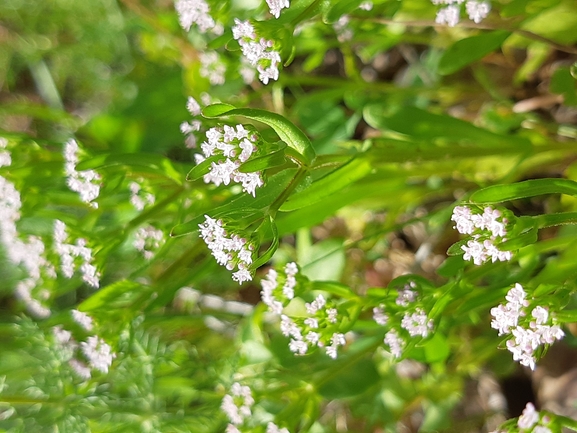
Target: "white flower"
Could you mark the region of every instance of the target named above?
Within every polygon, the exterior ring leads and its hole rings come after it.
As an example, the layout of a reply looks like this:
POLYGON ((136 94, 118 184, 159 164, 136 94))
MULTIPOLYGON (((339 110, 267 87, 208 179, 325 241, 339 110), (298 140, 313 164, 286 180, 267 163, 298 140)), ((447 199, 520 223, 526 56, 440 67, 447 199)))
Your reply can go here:
POLYGON ((378 324, 382 326, 386 325, 388 321, 389 317, 385 314, 384 310, 384 306, 382 304, 378 307, 374 307, 373 310, 373 320, 378 324))
POLYGON ((247 240, 236 235, 229 237, 227 233, 224 229, 222 220, 215 220, 205 215, 205 222, 199 225, 200 235, 219 264, 224 266, 229 270, 239 269, 233 275, 233 279, 239 283, 252 280, 252 276, 247 267, 252 263, 253 246, 247 242, 247 240))
POLYGON ((519 418, 517 424, 519 428, 524 429, 529 429, 538 422, 539 418, 539 413, 535 409, 534 405, 529 402, 524 409, 522 414, 519 418))
POLYGON ((68 361, 70 366, 74 372, 76 374, 82 379, 87 380, 91 378, 91 369, 88 367, 83 363, 76 359, 72 359, 68 361))
MULTIPOLYGON (((274 45, 273 41, 262 38, 259 41, 252 25, 247 21, 241 21, 235 18, 235 25, 232 30, 234 39, 238 40, 240 46, 243 54, 249 64, 257 69, 259 73, 259 78, 264 84, 268 84, 269 80, 277 80, 279 75, 278 66, 281 62, 280 53, 272 49, 274 45)), ((286 2, 288 5, 288 0, 271 0, 278 4, 286 2)), ((246 72, 242 74, 245 81, 248 75, 246 72)))
POLYGON ((92 331, 93 327, 92 318, 85 313, 74 309, 71 312, 74 321, 80 325, 86 330, 88 331, 92 331))
POLYGON ((192 25, 196 24, 201 32, 205 34, 208 30, 212 30, 214 34, 219 34, 220 32, 219 26, 215 23, 214 19, 209 15, 210 10, 208 4, 203 0, 177 0, 175 3, 175 8, 178 14, 181 27, 188 32, 192 25))
POLYGON ((270 421, 267 425, 266 433, 290 433, 288 429, 284 428, 280 428, 275 424, 271 422, 270 421))
POLYGON ((400 337, 394 328, 385 334, 384 343, 388 345, 391 353, 395 358, 400 358, 402 354, 402 349, 404 345, 404 340, 400 337))
POLYGON ((290 7, 290 3, 289 0, 266 0, 268 7, 269 5, 270 12, 275 18, 279 18, 281 10, 281 9, 290 7))
POLYGON ((110 346, 103 340, 96 336, 89 336, 86 342, 81 342, 80 345, 83 353, 89 361, 91 368, 96 369, 104 373, 107 373, 112 362, 112 360, 117 356, 112 351, 110 346))
POLYGON ((457 25, 459 21, 460 15, 460 7, 453 5, 451 5, 440 9, 437 13, 436 19, 436 23, 441 24, 446 24, 451 27, 453 27, 457 25))
POLYGON ((77 171, 75 167, 79 160, 78 156, 79 146, 75 140, 71 139, 64 145, 65 171, 67 178, 67 186, 73 191, 79 193, 81 200, 87 203, 94 208, 98 208, 98 204, 94 200, 99 197, 100 189, 100 177, 94 170, 77 171))
POLYGON ((470 20, 474 21, 475 23, 479 23, 488 16, 490 11, 491 7, 489 3, 484 1, 469 0, 466 4, 466 11, 468 15, 470 20))
POLYGON ((137 250, 141 252, 146 260, 150 260, 154 256, 154 252, 159 249, 164 242, 164 234, 161 229, 156 229, 151 225, 145 227, 141 227, 136 231, 133 245, 137 250))
POLYGON ((188 96, 186 107, 192 116, 197 116, 201 114, 201 108, 198 102, 191 96, 188 96))
POLYGON ((220 59, 216 51, 211 51, 209 52, 202 52, 199 57, 201 62, 200 75, 208 79, 212 85, 221 85, 225 83, 225 78, 226 66, 220 59))
POLYGON ((373 9, 373 5, 372 1, 363 1, 359 6, 358 8, 362 10, 369 11, 373 9))
POLYGON ((405 313, 401 323, 401 327, 408 331, 411 336, 415 336, 419 335, 425 338, 433 327, 433 321, 428 319, 426 314, 421 308, 417 308, 413 314, 405 313))

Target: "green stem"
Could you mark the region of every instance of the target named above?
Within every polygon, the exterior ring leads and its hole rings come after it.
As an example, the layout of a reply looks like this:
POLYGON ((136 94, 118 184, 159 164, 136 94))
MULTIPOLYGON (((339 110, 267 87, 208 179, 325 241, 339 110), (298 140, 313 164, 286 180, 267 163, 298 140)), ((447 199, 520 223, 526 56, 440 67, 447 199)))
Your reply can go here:
POLYGON ((308 171, 308 169, 304 167, 300 167, 296 174, 290 183, 274 202, 270 205, 268 213, 273 219, 278 211, 278 210, 287 199, 294 190, 300 183, 306 175, 308 171))
POLYGON ((558 421, 564 426, 562 427, 566 427, 574 431, 577 431, 577 420, 572 419, 567 417, 558 415, 554 415, 554 418, 558 421))

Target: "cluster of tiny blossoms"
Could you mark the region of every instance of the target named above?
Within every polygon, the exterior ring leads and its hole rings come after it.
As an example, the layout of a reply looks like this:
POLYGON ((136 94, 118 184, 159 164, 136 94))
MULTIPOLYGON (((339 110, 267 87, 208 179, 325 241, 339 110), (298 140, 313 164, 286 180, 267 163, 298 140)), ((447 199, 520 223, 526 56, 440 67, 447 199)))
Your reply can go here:
POLYGON ((334 360, 337 356, 337 348, 346 344, 345 336, 341 333, 334 332, 338 325, 337 309, 327 304, 327 300, 320 294, 314 301, 305 304, 307 316, 291 318, 283 313, 284 305, 294 298, 294 290, 297 284, 296 277, 298 270, 296 263, 288 263, 284 269, 284 274, 279 275, 276 270, 270 269, 266 276, 261 282, 261 298, 271 312, 279 316, 281 320, 280 328, 283 335, 290 338, 289 349, 297 355, 305 355, 311 347, 318 347, 325 348, 326 353, 334 360))
POLYGON ((220 58, 216 51, 209 51, 200 53, 199 57, 201 66, 199 72, 202 77, 208 78, 211 85, 221 85, 225 83, 226 65, 220 58))
POLYGON ((218 127, 209 129, 206 133, 207 140, 201 144, 203 155, 197 154, 195 156, 197 164, 210 157, 222 155, 224 159, 217 162, 212 162, 210 170, 203 178, 206 183, 213 183, 217 186, 222 184, 227 185, 232 182, 236 182, 241 184, 244 191, 255 196, 257 187, 261 187, 263 183, 260 172, 242 173, 238 169, 242 163, 246 162, 257 149, 256 145, 258 137, 255 133, 251 133, 240 124, 233 127, 226 125, 222 128, 218 127))
POLYGON ((530 318, 525 319, 524 322, 528 322, 528 327, 521 326, 518 321, 527 315, 529 303, 526 299, 526 293, 521 285, 517 283, 506 295, 507 303, 491 309, 492 320, 491 327, 499 331, 499 335, 512 335, 513 337, 506 342, 507 349, 512 352, 514 360, 533 369, 535 368, 535 352, 540 345, 551 344, 556 340, 563 338, 564 333, 557 324, 551 325, 552 320, 547 309, 538 305, 532 309, 530 318))
POLYGON ((150 260, 154 256, 154 252, 159 249, 164 242, 164 234, 161 229, 156 229, 151 225, 145 227, 141 227, 136 231, 133 246, 139 251, 140 251, 146 260, 150 260))
MULTIPOLYGON (((105 341, 96 335, 91 335, 79 343, 74 340, 70 331, 63 329, 60 325, 52 328, 54 336, 61 349, 67 354, 68 363, 77 376, 85 380, 91 379, 92 369, 97 370, 103 373, 107 373, 111 364, 116 355, 105 341), (83 361, 73 356, 79 349, 84 359, 83 361)), ((72 319, 86 331, 89 332, 93 331, 93 321, 91 317, 85 313, 77 310, 71 310, 72 319)))
POLYGON ((272 49, 274 42, 266 39, 257 37, 254 27, 247 21, 241 21, 235 18, 235 24, 232 29, 234 39, 238 41, 244 56, 247 60, 249 64, 256 68, 259 73, 259 80, 266 84, 271 80, 277 80, 279 75, 278 65, 282 61, 278 51, 272 49))
MULTIPOLYGON (((17 266, 21 266, 26 271, 27 277, 17 283, 16 290, 16 296, 25 304, 28 311, 36 317, 45 318, 50 315, 50 310, 41 303, 37 298, 45 300, 50 296, 49 292, 43 289, 37 290, 37 296, 33 296, 34 289, 42 288, 43 278, 56 278, 54 267, 44 257, 45 246, 41 239, 35 236, 30 236, 27 242, 22 241, 19 236, 16 224, 20 218, 21 199, 20 194, 14 185, 4 177, 0 176, 0 240, 6 253, 8 260, 17 266)), ((8 143, 6 139, 0 137, 0 166, 10 166, 12 162, 10 152, 5 149, 8 143)))
POLYGON ((76 171, 76 166, 79 160, 78 156, 79 146, 75 140, 71 139, 64 145, 65 173, 67 177, 67 186, 73 191, 79 193, 81 200, 94 208, 98 208, 98 204, 94 200, 99 197, 100 189, 100 183, 101 177, 93 170, 76 171))
POLYGON ((205 215, 205 223, 199 224, 200 236, 207 245, 218 264, 224 266, 232 272, 235 268, 239 269, 233 273, 232 278, 239 283, 252 280, 252 276, 248 268, 252 263, 252 258, 254 246, 245 239, 235 234, 230 237, 227 232, 223 227, 223 221, 214 219, 205 215))
POLYGON ((436 23, 441 24, 446 24, 451 27, 453 27, 457 25, 460 19, 461 7, 462 3, 465 3, 465 9, 469 19, 478 24, 487 17, 491 9, 490 3, 486 1, 470 0, 464 1, 466 0, 432 0, 433 5, 444 5, 441 9, 438 10, 436 18, 436 23))
POLYGON ((482 214, 474 212, 468 206, 455 206, 451 220, 455 222, 455 227, 459 233, 469 235, 474 238, 461 247, 465 253, 463 257, 466 260, 472 260, 475 265, 480 265, 490 259, 493 263, 497 261, 507 261, 511 260, 512 255, 510 251, 501 251, 495 244, 505 241, 507 220, 503 218, 501 212, 489 206, 485 207, 482 214))
POLYGON ((288 0, 266 0, 267 5, 269 6, 270 12, 274 17, 278 19, 280 15, 281 10, 284 8, 289 8, 290 6, 290 1, 288 0))
POLYGON ((391 328, 385 335, 384 342, 389 348, 390 353, 396 358, 401 358, 403 348, 406 344, 405 340, 401 337, 400 332, 408 333, 409 337, 427 337, 433 328, 433 320, 429 319, 423 308, 411 306, 417 301, 417 284, 411 281, 405 285, 402 289, 399 289, 395 304, 405 310, 400 321, 396 328, 392 326, 392 319, 385 313, 385 305, 383 304, 373 308, 373 318, 376 323, 381 326, 385 326, 389 325, 391 328))
POLYGON ((68 237, 66 224, 59 220, 55 220, 53 236, 54 242, 54 248, 60 257, 61 270, 65 277, 72 278, 76 269, 76 259, 80 258, 81 263, 79 267, 84 281, 91 286, 97 288, 99 287, 100 274, 97 269, 92 263, 92 249, 86 246, 87 242, 82 238, 77 239, 75 244, 71 244, 67 243, 68 237))
POLYGON ((155 198, 154 194, 142 191, 142 187, 140 183, 134 181, 129 184, 130 196, 130 202, 136 210, 141 211, 148 205, 153 205, 155 202, 155 198))
MULTIPOLYGON (((542 433, 552 433, 551 429, 548 426, 551 420, 547 415, 541 415, 535 408, 533 404, 529 401, 523 411, 521 416, 518 418, 517 425, 521 432, 542 433)), ((497 430, 490 433, 505 433, 507 431, 497 430)))
MULTIPOLYGON (((229 420, 225 433, 242 433, 240 429, 247 421, 252 414, 252 407, 255 403, 250 387, 241 385, 236 381, 231 387, 229 393, 224 396, 221 405, 221 409, 225 414, 229 420)), ((271 421, 267 425, 266 433, 290 433, 286 428, 280 428, 271 421)))
POLYGON ((189 31, 192 25, 196 24, 200 32, 205 33, 209 31, 217 35, 220 35, 225 31, 222 25, 215 22, 209 13, 210 9, 207 3, 203 0, 177 0, 175 3, 175 8, 179 17, 179 23, 184 30, 189 31))
POLYGON ((189 96, 187 100, 186 108, 193 117, 193 120, 189 122, 182 122, 180 126, 180 132, 186 136, 185 144, 187 148, 191 149, 196 147, 196 137, 194 133, 200 130, 202 124, 200 120, 196 119, 201 113, 201 109, 200 105, 193 97, 189 96))

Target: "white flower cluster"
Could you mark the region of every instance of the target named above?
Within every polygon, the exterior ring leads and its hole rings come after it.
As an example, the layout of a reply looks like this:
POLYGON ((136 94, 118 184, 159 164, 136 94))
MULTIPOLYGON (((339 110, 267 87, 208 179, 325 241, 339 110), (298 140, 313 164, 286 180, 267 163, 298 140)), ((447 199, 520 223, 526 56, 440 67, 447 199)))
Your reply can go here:
POLYGON ((455 222, 455 228, 462 234, 470 235, 474 238, 461 247, 464 252, 463 260, 472 260, 475 265, 480 265, 490 259, 493 263, 497 261, 510 261, 513 254, 509 251, 501 251, 495 244, 505 241, 507 220, 503 218, 501 212, 489 206, 485 207, 482 214, 474 213, 468 206, 455 206, 451 220, 455 222))
POLYGON ((527 327, 519 326, 519 319, 526 316, 529 303, 526 299, 526 293, 521 285, 517 283, 506 295, 507 304, 491 308, 492 321, 490 326, 499 331, 499 335, 510 335, 514 337, 506 342, 507 349, 512 352, 514 360, 532 369, 535 369, 535 352, 540 345, 551 344, 556 340, 563 338, 564 333, 558 325, 552 325, 548 309, 538 306, 532 309, 531 318, 524 321, 529 322, 527 327))
POLYGON ((207 245, 213 256, 220 265, 224 266, 231 271, 238 267, 238 270, 233 273, 232 279, 240 284, 243 282, 252 280, 252 276, 248 268, 252 263, 252 257, 254 250, 254 246, 234 233, 230 238, 223 226, 223 221, 214 219, 205 215, 205 223, 199 224, 200 236, 207 245))
POLYGON ((465 3, 466 12, 470 20, 471 20, 478 24, 487 17, 491 9, 490 3, 486 1, 470 0, 464 1, 466 0, 432 0, 433 5, 445 5, 440 9, 438 10, 435 22, 441 24, 446 24, 451 27, 455 26, 460 22, 461 3, 465 3))
MULTIPOLYGON (((221 410, 225 413, 229 420, 225 433, 242 433, 238 426, 242 426, 245 422, 252 414, 251 408, 255 403, 250 387, 241 385, 236 381, 231 387, 229 394, 225 395, 221 404, 221 410)), ((266 430, 266 433, 291 433, 285 428, 279 428, 274 422, 268 422, 266 430)))
MULTIPOLYGON (((52 328, 55 339, 63 353, 64 353, 69 365, 78 377, 82 379, 87 380, 91 378, 92 374, 91 370, 97 370, 103 373, 107 373, 116 355, 105 341, 96 335, 91 335, 84 341, 79 344, 74 340, 70 331, 64 330, 61 326, 56 326, 52 328), (82 361, 73 356, 79 348, 86 361, 82 361)), ((73 309, 71 313, 73 320, 81 326, 85 330, 91 332, 93 329, 93 321, 91 317, 85 313, 73 309)))
POLYGON ((400 323, 395 324, 400 329, 396 329, 390 324, 391 318, 385 311, 385 305, 383 304, 373 308, 373 319, 378 325, 383 326, 389 325, 392 328, 385 334, 384 343, 388 346, 391 353, 395 358, 400 358, 402 354, 402 349, 405 345, 404 339, 398 334, 402 328, 411 337, 415 337, 419 336, 424 338, 428 336, 433 327, 433 320, 429 318, 423 308, 410 306, 417 301, 417 290, 412 290, 417 288, 416 282, 410 281, 401 289, 399 289, 395 303, 398 306, 407 309, 403 313, 400 323))
POLYGON ((196 24, 201 32, 205 33, 210 30, 213 34, 220 35, 223 33, 224 29, 222 25, 215 22, 209 13, 210 9, 207 3, 203 0, 177 0, 175 3, 175 8, 179 17, 179 23, 184 30, 189 31, 192 25, 196 24))
POLYGON ((155 195, 147 192, 142 192, 142 187, 140 183, 134 181, 129 184, 130 196, 130 202, 136 210, 141 211, 148 205, 153 205, 155 202, 155 195))
POLYGON ((77 171, 76 166, 79 160, 78 156, 79 146, 75 140, 71 139, 64 145, 65 173, 67 177, 67 184, 70 190, 79 193, 81 200, 94 208, 98 208, 98 203, 94 202, 99 195, 100 191, 100 183, 101 177, 93 170, 77 171))
MULTIPOLYGON (((182 122, 180 126, 180 132, 186 136, 185 144, 187 148, 191 149, 196 147, 196 137, 194 133, 200 130, 202 125, 201 121, 197 119, 193 119, 192 121, 188 122, 182 122)), ((198 117, 201 113, 201 108, 199 104, 193 97, 189 96, 187 100, 186 108, 193 117, 198 117)))
POLYGON ((350 19, 349 15, 344 14, 340 17, 338 21, 333 24, 333 27, 337 36, 338 41, 342 43, 348 41, 350 41, 353 37, 353 30, 349 27, 350 19))
POLYGON ((337 309, 328 305, 326 300, 322 295, 318 295, 314 301, 305 305, 307 317, 299 317, 293 319, 282 313, 280 317, 281 321, 280 327, 283 335, 291 338, 289 345, 289 349, 297 355, 305 355, 311 347, 318 347, 325 348, 326 354, 332 358, 336 359, 339 346, 344 346, 346 342, 344 334, 337 332, 332 332, 337 328, 338 318, 338 313, 337 309))
POLYGON ((164 234, 161 229, 156 229, 151 225, 145 227, 141 227, 136 231, 133 245, 137 250, 141 252, 146 260, 150 260, 154 256, 154 252, 159 249, 164 242, 164 234))
POLYGON ((221 408, 233 425, 240 425, 244 423, 245 418, 250 417, 252 413, 251 408, 254 404, 254 398, 249 387, 240 385, 237 381, 231 387, 230 394, 225 395, 221 404, 221 408))
POLYGON ((285 275, 280 277, 282 281, 279 281, 279 276, 276 270, 271 268, 268 272, 265 278, 261 280, 261 287, 262 285, 261 296, 262 300, 268 307, 269 311, 278 315, 282 315, 283 305, 285 301, 289 301, 294 298, 294 289, 296 285, 296 279, 295 277, 298 272, 297 265, 293 262, 287 264, 284 269, 285 275))
MULTIPOLYGON (((0 175, 0 240, 6 253, 8 260, 17 266, 23 266, 28 276, 16 285, 16 296, 24 302, 28 311, 33 315, 40 318, 47 318, 50 314, 50 310, 39 301, 36 297, 46 300, 50 295, 47 290, 39 290, 35 297, 33 293, 34 289, 42 287, 43 278, 55 278, 56 274, 53 266, 44 257, 45 246, 41 239, 35 236, 29 236, 28 242, 22 241, 19 237, 16 224, 20 218, 21 198, 13 183, 0 175)), ((8 167, 11 163, 10 151, 2 150, 1 165, 8 167)), ((4 149, 7 145, 7 140, 0 138, 0 148, 4 149)))
POLYGON ((244 56, 247 60, 249 64, 256 68, 259 73, 259 80, 266 84, 271 80, 277 80, 279 75, 278 66, 281 62, 280 52, 272 49, 274 42, 263 38, 258 39, 254 28, 249 21, 241 21, 235 18, 235 24, 232 29, 234 39, 238 41, 244 56))
POLYGON ((212 162, 210 171, 203 178, 206 183, 213 183, 217 186, 222 184, 227 185, 232 182, 240 183, 244 191, 254 196, 257 188, 263 186, 263 181, 259 172, 247 173, 241 173, 238 169, 242 163, 246 162, 257 149, 256 143, 258 139, 257 135, 246 130, 243 126, 239 124, 234 127, 226 125, 222 128, 211 128, 206 133, 207 140, 200 145, 204 155, 197 154, 195 156, 197 164, 203 161, 207 158, 217 155, 222 155, 225 159, 218 162, 212 162))
POLYGON ((205 52, 201 52, 199 57, 201 66, 199 71, 201 76, 209 79, 210 85, 221 85, 225 83, 226 66, 219 57, 218 53, 215 51, 209 51, 205 52))
POLYGON ((280 15, 281 10, 284 8, 289 8, 290 6, 290 1, 288 0, 266 0, 267 5, 269 6, 270 12, 274 17, 278 19, 280 15))
POLYGON ((529 402, 526 406, 521 415, 518 419, 517 426, 522 430, 526 431, 530 431, 533 433, 551 433, 551 430, 546 426, 550 421, 549 417, 545 416, 541 416, 539 412, 535 408, 533 404, 529 402))
POLYGON ((86 240, 82 238, 77 239, 75 244, 71 244, 67 243, 68 237, 67 231, 65 223, 59 220, 55 220, 53 236, 54 244, 54 248, 60 257, 61 270, 65 277, 72 278, 76 269, 76 258, 80 258, 82 262, 79 267, 82 274, 83 281, 95 288, 99 287, 100 274, 97 269, 92 263, 92 249, 86 246, 86 240))

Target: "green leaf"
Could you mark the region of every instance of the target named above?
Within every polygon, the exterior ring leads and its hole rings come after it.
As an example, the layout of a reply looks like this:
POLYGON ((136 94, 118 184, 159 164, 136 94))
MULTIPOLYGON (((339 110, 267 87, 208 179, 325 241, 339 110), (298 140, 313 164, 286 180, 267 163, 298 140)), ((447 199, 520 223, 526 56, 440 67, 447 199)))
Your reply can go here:
POLYGON ((531 143, 523 137, 508 135, 502 135, 477 127, 469 122, 446 115, 433 113, 411 106, 406 106, 391 111, 390 107, 382 103, 373 103, 364 108, 363 115, 368 124, 374 128, 382 130, 393 130, 414 137, 426 140, 441 138, 460 144, 487 149, 496 149, 496 155, 501 149, 509 152, 512 147, 516 151, 531 150, 531 143))
POLYGON ((263 187, 257 190, 255 198, 248 194, 242 194, 233 198, 225 204, 216 208, 203 210, 196 215, 190 220, 174 227, 171 232, 172 237, 182 236, 198 230, 198 225, 204 221, 204 215, 207 214, 213 218, 230 218, 236 220, 240 218, 255 220, 264 216, 267 207, 270 206, 288 185, 294 177, 297 171, 296 169, 288 169, 271 176, 263 187))
POLYGON ((332 24, 339 20, 341 16, 356 10, 360 4, 361 4, 362 0, 344 0, 333 3, 324 16, 324 22, 328 24, 332 24))
POLYGON ((267 251, 251 264, 250 269, 255 270, 269 261, 272 257, 278 248, 279 244, 279 238, 274 219, 270 216, 267 216, 259 228, 258 231, 268 232, 269 230, 272 234, 272 242, 267 251))
POLYGON ((569 67, 562 67, 555 70, 550 82, 550 88, 551 92, 563 95, 565 104, 573 106, 577 105, 577 80, 572 76, 569 67))
POLYGON ((322 396, 330 400, 340 398, 352 397, 362 393, 380 381, 380 377, 372 361, 368 359, 362 359, 358 362, 348 365, 343 369, 339 369, 336 365, 337 372, 333 375, 331 380, 325 383, 320 387, 319 391, 322 396))
POLYGON ((440 60, 438 71, 440 75, 448 75, 456 72, 473 62, 482 58, 496 49, 510 36, 510 32, 499 30, 486 33, 459 40, 446 50, 440 60))
POLYGON ((131 167, 142 167, 150 169, 156 173, 160 173, 182 185, 182 175, 175 169, 170 160, 158 154, 138 152, 140 153, 110 154, 100 155, 80 162, 75 166, 78 171, 103 168, 118 165, 125 165, 131 167))
POLYGON ((284 164, 286 161, 285 151, 286 145, 283 145, 283 148, 269 154, 254 158, 251 159, 242 164, 238 169, 239 172, 245 173, 261 171, 270 168, 276 167, 284 164))
POLYGON ((347 163, 314 182, 307 188, 291 196, 280 208, 281 211, 292 211, 315 203, 333 194, 369 174, 372 169, 370 162, 366 159, 362 158, 355 158, 347 163))
POLYGON ((426 362, 431 363, 442 361, 448 357, 450 353, 450 349, 446 339, 441 333, 437 332, 423 345, 425 357, 426 362))
POLYGON ((471 195, 470 200, 477 203, 495 203, 547 194, 558 194, 577 195, 577 182, 565 179, 555 179, 541 179, 531 180, 505 185, 496 185, 487 187, 477 191, 471 195))
POLYGON ((213 162, 217 162, 220 159, 222 159, 222 155, 214 155, 204 160, 198 164, 189 171, 186 177, 186 181, 193 181, 197 180, 202 177, 210 171, 211 166, 213 162))
POLYGON ((119 303, 124 304, 122 301, 131 302, 128 298, 132 299, 133 292, 142 292, 143 288, 140 284, 127 280, 122 280, 105 287, 99 290, 86 300, 79 304, 78 310, 86 312, 97 310, 103 308, 107 309, 112 308, 116 305, 118 307, 119 303))
POLYGON ((359 298, 350 287, 346 285, 337 282, 329 281, 311 281, 310 286, 310 290, 314 291, 318 290, 327 292, 339 297, 347 299, 354 299, 359 298))
POLYGON ((238 109, 231 105, 219 103, 205 107, 202 111, 202 115, 207 118, 216 118, 232 116, 240 116, 263 123, 271 127, 284 142, 290 147, 296 150, 302 158, 302 163, 309 165, 315 158, 315 152, 308 137, 298 128, 284 117, 276 113, 269 112, 265 110, 248 108, 242 109, 238 109))

